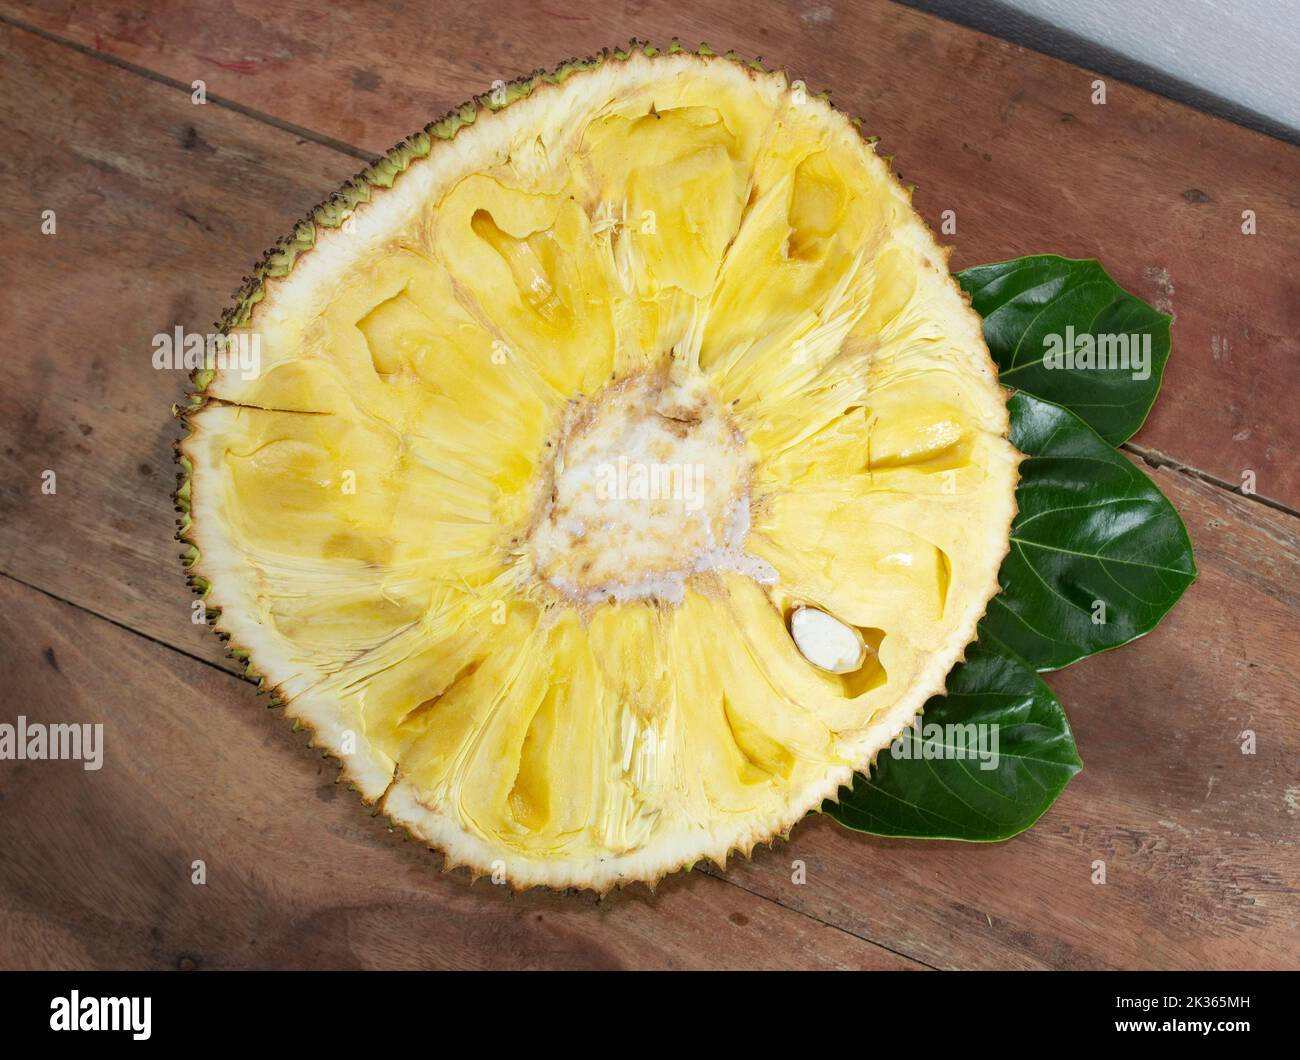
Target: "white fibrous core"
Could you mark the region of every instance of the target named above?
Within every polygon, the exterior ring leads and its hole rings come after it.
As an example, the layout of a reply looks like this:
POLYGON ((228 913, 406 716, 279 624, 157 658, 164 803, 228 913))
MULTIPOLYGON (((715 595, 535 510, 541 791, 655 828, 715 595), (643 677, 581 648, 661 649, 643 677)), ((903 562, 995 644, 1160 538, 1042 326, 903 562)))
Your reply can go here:
POLYGON ((651 598, 680 604, 688 576, 709 571, 735 571, 769 582, 776 577, 769 565, 743 552, 749 528, 749 487, 753 464, 744 439, 699 376, 657 370, 615 380, 593 397, 574 402, 556 443, 544 493, 527 542, 537 576, 575 603, 651 598))

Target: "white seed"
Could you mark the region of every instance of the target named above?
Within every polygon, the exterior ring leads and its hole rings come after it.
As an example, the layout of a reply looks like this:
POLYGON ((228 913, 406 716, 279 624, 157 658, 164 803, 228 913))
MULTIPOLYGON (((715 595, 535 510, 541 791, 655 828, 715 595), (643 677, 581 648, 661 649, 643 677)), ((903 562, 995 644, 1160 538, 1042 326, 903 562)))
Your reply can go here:
POLYGON ((866 647, 861 635, 857 630, 825 612, 815 608, 801 607, 794 611, 790 620, 790 632, 795 643, 802 655, 815 666, 832 673, 842 674, 857 671, 865 661, 866 647))

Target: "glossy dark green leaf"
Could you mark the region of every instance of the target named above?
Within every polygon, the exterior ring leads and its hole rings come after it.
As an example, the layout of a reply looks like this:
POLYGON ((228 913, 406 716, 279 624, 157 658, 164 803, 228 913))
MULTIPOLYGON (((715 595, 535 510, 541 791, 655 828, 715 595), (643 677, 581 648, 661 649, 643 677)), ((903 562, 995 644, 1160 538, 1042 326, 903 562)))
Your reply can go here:
POLYGON ((824 811, 849 828, 884 836, 992 841, 1008 838, 1033 825, 1082 766, 1064 713, 1057 699, 1029 665, 1003 651, 976 644, 949 676, 947 695, 932 697, 918 723, 881 752, 870 776, 858 775, 852 790, 842 789, 840 803, 824 803, 824 811))
POLYGON ((1148 477, 1068 410, 1020 392, 1009 401, 1012 442, 1028 457, 1021 464, 1017 500, 1020 510, 1012 526, 1011 547, 998 575, 1003 591, 993 599, 979 629, 981 642, 997 641, 1040 670, 1057 669, 1096 652, 1121 645, 1152 630, 1197 575, 1191 544, 1177 511, 1148 477))
POLYGON ((983 320, 984 335, 1004 386, 1029 392, 1070 409, 1114 446, 1124 442, 1141 427, 1156 397, 1170 347, 1170 318, 1121 288, 1095 260, 1072 260, 1053 255, 1040 255, 977 266, 955 275, 983 320))

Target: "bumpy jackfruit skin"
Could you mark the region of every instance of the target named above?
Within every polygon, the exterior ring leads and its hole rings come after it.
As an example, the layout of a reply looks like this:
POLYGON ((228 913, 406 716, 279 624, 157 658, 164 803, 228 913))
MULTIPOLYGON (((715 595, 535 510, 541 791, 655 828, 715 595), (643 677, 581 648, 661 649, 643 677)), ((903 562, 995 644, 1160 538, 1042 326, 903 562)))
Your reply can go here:
POLYGON ((974 316, 905 192, 849 121, 797 83, 734 56, 633 44, 482 95, 407 140, 329 199, 268 255, 220 323, 225 333, 257 332, 264 342, 260 378, 204 369, 185 408, 178 504, 187 567, 217 629, 257 682, 333 756, 363 799, 473 873, 502 873, 512 885, 610 889, 768 842, 851 782, 936 693, 974 635, 1008 546, 1018 455, 1007 441, 1006 405, 974 316), (728 570, 701 575, 682 602, 566 606, 509 556, 536 505, 535 484, 566 400, 642 370, 670 349, 713 387, 756 452, 748 552, 777 574, 768 583, 728 570), (790 643, 785 617, 809 603, 858 628, 872 652, 861 672, 844 676, 815 671, 790 643), (529 384, 506 387, 481 365, 504 349, 529 384), (345 517, 320 499, 350 472, 357 479, 345 517), (572 343, 584 356, 548 356, 572 343), (436 526, 437 549, 419 547, 436 526))

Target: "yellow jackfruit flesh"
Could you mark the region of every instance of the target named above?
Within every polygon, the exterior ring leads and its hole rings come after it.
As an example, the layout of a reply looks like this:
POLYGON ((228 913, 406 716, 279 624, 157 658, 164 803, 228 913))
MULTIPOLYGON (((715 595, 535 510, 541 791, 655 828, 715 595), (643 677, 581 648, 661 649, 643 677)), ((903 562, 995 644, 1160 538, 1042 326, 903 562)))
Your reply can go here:
POLYGON ((1013 515, 1018 456, 1007 440, 1006 406, 975 317, 947 274, 946 259, 895 180, 851 122, 795 83, 721 56, 622 53, 525 86, 505 108, 487 105, 425 153, 408 151, 392 187, 374 187, 342 226, 315 225, 314 247, 260 282, 231 327, 258 351, 257 372, 219 365, 188 414, 188 540, 217 622, 367 799, 458 863, 526 885, 609 887, 743 850, 783 833, 871 762, 944 682, 993 594, 1013 515), (820 667, 791 637, 790 615, 807 606, 827 613, 863 661, 847 674, 820 667))

